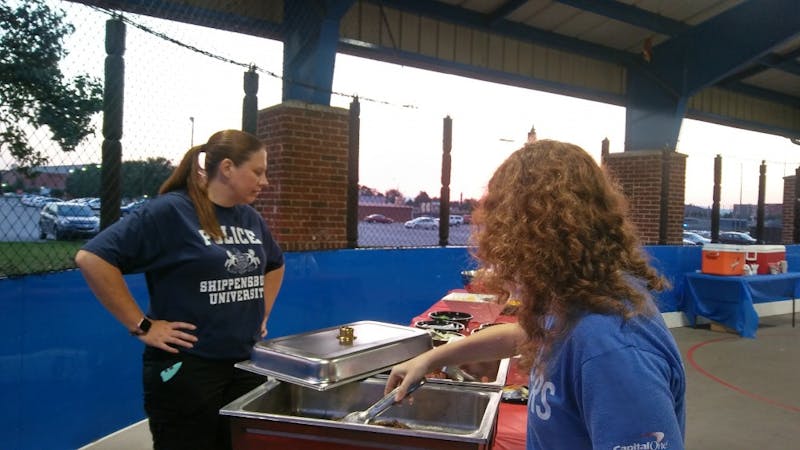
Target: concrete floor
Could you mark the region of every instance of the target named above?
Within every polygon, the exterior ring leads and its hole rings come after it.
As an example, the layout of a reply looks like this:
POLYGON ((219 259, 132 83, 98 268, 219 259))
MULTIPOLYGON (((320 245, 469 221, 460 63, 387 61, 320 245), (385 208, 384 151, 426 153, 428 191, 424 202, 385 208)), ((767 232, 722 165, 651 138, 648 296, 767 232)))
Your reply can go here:
POLYGON ((800 430, 800 326, 793 329, 791 314, 761 317, 756 339, 741 338, 737 335, 712 331, 706 326, 702 328, 685 327, 672 329, 683 355, 687 376, 687 425, 686 448, 695 450, 716 449, 753 449, 763 450, 797 448, 797 435, 800 430))
MULTIPOLYGON (((763 450, 797 448, 797 435, 800 430, 800 325, 793 329, 791 314, 761 317, 756 339, 741 338, 737 335, 711 330, 709 326, 671 328, 683 354, 687 377, 687 426, 686 449, 695 450, 720 449, 739 450, 752 449, 763 450)), ((144 421, 83 448, 87 450, 151 450, 149 431, 144 421)))

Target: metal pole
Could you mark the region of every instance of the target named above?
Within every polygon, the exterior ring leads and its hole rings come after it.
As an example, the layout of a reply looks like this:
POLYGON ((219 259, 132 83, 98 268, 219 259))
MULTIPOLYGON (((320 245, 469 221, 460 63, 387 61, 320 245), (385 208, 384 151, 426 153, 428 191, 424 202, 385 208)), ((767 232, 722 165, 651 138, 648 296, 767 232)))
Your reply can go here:
POLYGON ((346 214, 346 236, 348 248, 356 248, 358 245, 358 212, 359 208, 358 204, 359 192, 358 186, 359 182, 359 148, 360 144, 359 140, 360 130, 360 104, 357 96, 350 104, 349 127, 348 162, 346 214))
POLYGON ((661 190, 660 195, 659 222, 659 236, 658 241, 659 245, 666 245, 668 242, 668 223, 669 201, 670 173, 670 160, 671 150, 663 150, 662 153, 661 190))
POLYGON ((793 243, 800 243, 800 167, 795 169, 794 188, 793 217, 793 243))
POLYGON ((764 244, 764 232, 765 210, 765 195, 766 173, 766 165, 763 159, 760 168, 757 212, 756 229, 756 238, 760 244, 764 244))
POLYGON ((126 27, 123 21, 115 17, 106 21, 105 47, 107 55, 105 59, 105 77, 103 107, 103 132, 100 200, 101 199, 100 220, 102 230, 119 220, 121 201, 121 171, 122 149, 121 140, 123 132, 124 76, 124 59, 126 27))
POLYGON ((259 76, 256 72, 254 66, 251 66, 248 71, 244 73, 243 87, 245 94, 243 101, 242 122, 242 130, 256 136, 257 132, 257 123, 258 109, 257 105, 258 99, 257 94, 258 90, 259 76))
POLYGON ((722 159, 721 155, 716 155, 714 162, 714 174, 713 199, 711 217, 711 241, 714 243, 718 243, 720 222, 720 209, 721 187, 722 159))
POLYGON ((739 201, 739 205, 742 205, 743 199, 742 200, 743 184, 743 163, 740 163, 740 184, 739 201))
POLYGON ((189 117, 191 124, 190 144, 190 148, 194 146, 193 142, 194 132, 194 122, 195 120, 193 116, 191 116, 189 117))
POLYGON ((610 142, 608 138, 604 138, 601 143, 601 164, 605 164, 608 156, 610 152, 610 142))
POLYGON ((448 116, 443 119, 443 146, 441 176, 441 183, 439 225, 439 246, 447 246, 449 238, 449 221, 450 209, 449 209, 451 169, 452 126, 452 119, 448 116))

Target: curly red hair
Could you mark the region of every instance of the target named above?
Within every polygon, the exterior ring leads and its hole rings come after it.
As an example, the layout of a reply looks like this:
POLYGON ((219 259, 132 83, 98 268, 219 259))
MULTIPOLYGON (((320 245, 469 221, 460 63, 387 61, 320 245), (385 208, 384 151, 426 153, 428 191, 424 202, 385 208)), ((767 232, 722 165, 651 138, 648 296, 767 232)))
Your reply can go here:
POLYGON ((527 339, 520 348, 524 366, 543 370, 552 350, 554 342, 568 333, 580 316, 586 313, 617 314, 626 319, 638 314, 656 314, 647 290, 664 290, 669 284, 649 264, 633 226, 627 218, 627 202, 620 190, 590 156, 577 145, 550 140, 539 140, 526 146, 509 156, 494 173, 474 215, 473 253, 485 269, 481 281, 494 292, 506 296, 519 297, 521 304, 517 312, 518 322, 526 332, 527 339))

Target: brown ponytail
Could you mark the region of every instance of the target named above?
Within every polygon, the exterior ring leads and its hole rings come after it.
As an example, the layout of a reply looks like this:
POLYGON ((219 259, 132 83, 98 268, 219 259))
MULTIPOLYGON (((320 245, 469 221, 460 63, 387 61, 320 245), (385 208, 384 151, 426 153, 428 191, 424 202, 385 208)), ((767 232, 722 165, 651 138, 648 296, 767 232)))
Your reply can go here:
POLYGON ((229 159, 237 166, 248 160, 253 153, 264 148, 263 143, 256 137, 248 133, 237 130, 225 130, 214 133, 205 144, 193 147, 188 150, 180 163, 165 182, 160 187, 159 194, 185 189, 190 197, 197 213, 200 224, 203 230, 215 239, 222 239, 222 232, 216 216, 213 203, 209 200, 207 188, 208 181, 215 177, 220 163, 225 159, 229 159), (200 167, 199 160, 200 153, 204 153, 204 166, 200 167))

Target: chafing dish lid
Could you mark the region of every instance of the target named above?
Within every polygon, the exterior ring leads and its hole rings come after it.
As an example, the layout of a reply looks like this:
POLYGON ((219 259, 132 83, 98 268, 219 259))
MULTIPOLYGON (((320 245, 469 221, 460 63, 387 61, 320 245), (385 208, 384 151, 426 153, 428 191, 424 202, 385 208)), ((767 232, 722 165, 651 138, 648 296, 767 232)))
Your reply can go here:
POLYGON ((239 368, 322 391, 365 378, 388 369, 392 366, 420 354, 432 347, 430 336, 427 331, 401 325, 372 321, 361 321, 258 342, 251 353, 251 359, 237 364, 239 368), (352 339, 347 338, 352 332, 352 339))

